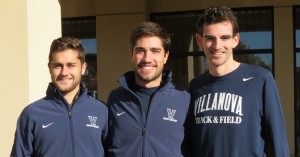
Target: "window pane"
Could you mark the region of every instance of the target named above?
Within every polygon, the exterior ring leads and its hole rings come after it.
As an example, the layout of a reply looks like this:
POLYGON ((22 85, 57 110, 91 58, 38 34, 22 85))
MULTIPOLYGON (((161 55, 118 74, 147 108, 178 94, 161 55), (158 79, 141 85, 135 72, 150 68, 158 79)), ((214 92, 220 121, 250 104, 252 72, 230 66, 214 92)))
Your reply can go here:
POLYGON ((83 39, 96 38, 96 18, 94 17, 81 17, 77 18, 66 18, 62 19, 62 36, 69 36, 78 38, 83 39))
MULTIPOLYGON (((296 153, 297 151, 297 157, 299 157, 300 155, 300 52, 297 52, 296 54, 296 58, 295 77, 295 87, 296 85, 295 92, 296 100, 296 104, 297 114, 296 112, 297 120, 296 118, 297 124, 297 128, 296 132, 297 144, 296 143, 297 148, 296 153)), ((299 38, 296 39, 299 41, 299 38)))
POLYGON ((243 48, 244 49, 272 49, 272 32, 270 31, 262 31, 260 32, 240 32, 240 42, 238 48, 240 49, 242 46, 243 48))
MULTIPOLYGON (((296 30, 296 48, 300 48, 300 30, 296 30)), ((300 17, 299 16, 299 18, 300 18, 300 17)), ((299 21, 300 21, 300 20, 299 19, 299 21)))
POLYGON ((97 55, 97 48, 96 39, 94 38, 92 39, 81 39, 81 41, 86 53, 87 71, 85 77, 84 76, 84 81, 86 85, 90 92, 92 92, 91 94, 95 91, 97 91, 97 55))
POLYGON ((197 12, 188 12, 168 13, 157 13, 151 14, 151 21, 157 22, 158 23, 166 29, 169 33, 171 37, 172 42, 171 47, 171 51, 173 52, 180 53, 184 53, 192 51, 194 51, 190 49, 191 38, 192 39, 196 32, 196 26, 195 26, 197 19, 199 15, 199 11, 197 12))
POLYGON ((297 69, 300 68, 300 52, 297 52, 296 55, 296 67, 297 69))
POLYGON ((186 77, 188 76, 187 73, 186 68, 187 70, 187 62, 186 58, 169 58, 166 64, 165 65, 164 69, 171 70, 172 72, 172 76, 173 82, 176 82, 176 84, 181 86, 182 87, 187 87, 188 78, 186 77))
POLYGON ((261 53, 259 54, 236 54, 234 55, 234 59, 241 62, 256 65, 261 66, 272 71, 272 62, 273 64, 272 58, 272 54, 268 53, 261 53))
POLYGON ((203 73, 208 70, 207 62, 204 56, 188 56, 190 57, 185 57, 183 58, 179 57, 169 58, 165 66, 165 69, 170 70, 173 72, 172 78, 175 83, 180 86, 186 88, 188 87, 188 82, 196 76, 197 76, 203 73))
POLYGON ((84 47, 86 53, 89 54, 96 54, 97 52, 97 47, 96 38, 91 38, 93 39, 81 39, 81 42, 84 47))

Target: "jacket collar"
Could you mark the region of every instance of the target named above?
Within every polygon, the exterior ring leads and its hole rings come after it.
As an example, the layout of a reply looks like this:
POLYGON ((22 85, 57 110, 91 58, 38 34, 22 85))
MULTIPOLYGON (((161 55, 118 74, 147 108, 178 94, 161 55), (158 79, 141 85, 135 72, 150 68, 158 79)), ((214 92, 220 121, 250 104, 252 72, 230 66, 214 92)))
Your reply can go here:
MULTIPOLYGON (((135 83, 135 73, 133 71, 129 71, 125 73, 118 81, 122 86, 128 90, 130 90, 129 86, 134 83, 135 83)), ((170 86, 173 86, 171 82, 172 80, 172 72, 169 70, 164 70, 162 74, 162 76, 163 84, 160 85, 159 90, 163 90, 170 86)))
MULTIPOLYGON (((55 100, 57 102, 65 102, 67 105, 67 101, 64 98, 62 94, 56 86, 55 86, 52 82, 48 84, 48 87, 46 93, 46 98, 55 100)), ((81 102, 84 98, 85 97, 87 96, 87 89, 84 83, 85 82, 80 82, 80 90, 78 95, 78 99, 75 101, 81 102)))

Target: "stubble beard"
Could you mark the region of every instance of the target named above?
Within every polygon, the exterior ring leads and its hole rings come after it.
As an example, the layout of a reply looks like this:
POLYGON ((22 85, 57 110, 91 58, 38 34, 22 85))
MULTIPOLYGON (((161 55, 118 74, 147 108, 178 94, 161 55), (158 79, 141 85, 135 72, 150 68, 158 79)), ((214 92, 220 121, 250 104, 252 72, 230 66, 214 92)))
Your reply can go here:
POLYGON ((70 93, 75 90, 77 86, 79 86, 81 78, 78 80, 73 80, 73 82, 68 86, 61 85, 59 82, 54 82, 55 85, 58 89, 63 95, 70 93))

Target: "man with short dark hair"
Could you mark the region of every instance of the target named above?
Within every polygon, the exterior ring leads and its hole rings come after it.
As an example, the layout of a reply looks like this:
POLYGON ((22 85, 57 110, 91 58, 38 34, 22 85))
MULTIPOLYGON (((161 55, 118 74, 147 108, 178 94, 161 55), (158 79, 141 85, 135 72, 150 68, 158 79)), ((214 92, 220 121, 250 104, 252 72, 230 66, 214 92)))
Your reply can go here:
POLYGON ((271 72, 261 67, 238 62, 233 59, 233 49, 238 45, 240 37, 238 33, 238 25, 236 17, 230 8, 224 7, 210 7, 203 12, 200 17, 197 24, 197 33, 196 37, 198 45, 202 48, 207 58, 209 71, 195 78, 190 82, 189 89, 191 96, 191 116, 192 128, 191 133, 194 157, 263 157, 267 156, 276 157, 289 157, 289 151, 282 109, 277 87, 271 72))
POLYGON ((108 137, 109 141, 108 150, 108 156, 113 157, 182 157, 184 153, 184 135, 185 129, 184 125, 190 101, 190 95, 184 90, 173 85, 171 81, 171 71, 164 71, 163 68, 168 59, 171 40, 167 31, 157 24, 152 22, 145 22, 136 26, 133 30, 130 37, 130 57, 133 70, 126 73, 119 79, 120 87, 112 91, 107 102, 110 120, 108 137))
POLYGON ((86 70, 87 65, 85 61, 85 53, 79 39, 68 37, 64 37, 53 40, 50 50, 48 66, 52 81, 49 85, 45 97, 27 106, 22 112, 18 120, 14 143, 10 157, 99 157, 104 157, 104 150, 102 144, 107 134, 108 111, 106 105, 95 99, 87 95, 87 89, 81 79, 86 70))

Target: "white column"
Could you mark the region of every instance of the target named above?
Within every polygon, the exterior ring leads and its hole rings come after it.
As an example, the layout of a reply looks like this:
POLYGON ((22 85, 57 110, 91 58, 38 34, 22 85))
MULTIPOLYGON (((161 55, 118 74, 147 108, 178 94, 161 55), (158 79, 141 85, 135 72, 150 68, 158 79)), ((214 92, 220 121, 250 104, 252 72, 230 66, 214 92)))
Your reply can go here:
POLYGON ((0 125, 0 156, 9 156, 13 142, 17 119, 23 108, 33 101, 40 98, 45 95, 46 86, 50 80, 49 73, 47 67, 47 60, 51 41, 55 38, 61 36, 61 21, 59 0, 45 0, 41 1, 31 0, 1 0, 0 3, 0 35, 0 48, 1 46, 0 69, 1 73, 0 78, 0 125))

